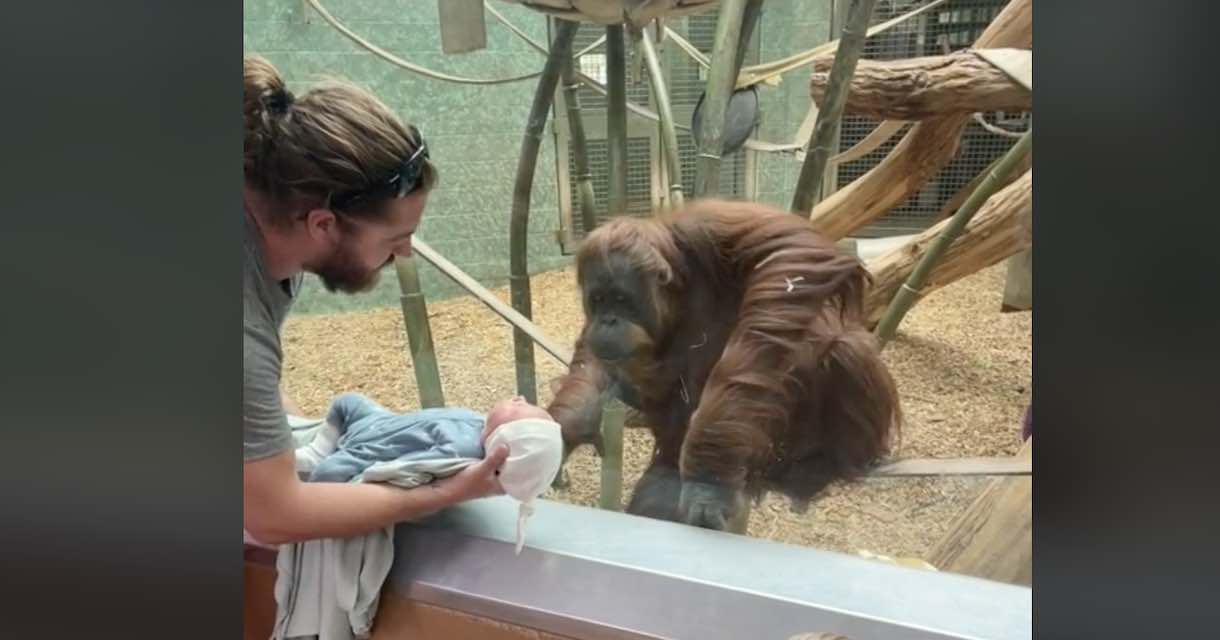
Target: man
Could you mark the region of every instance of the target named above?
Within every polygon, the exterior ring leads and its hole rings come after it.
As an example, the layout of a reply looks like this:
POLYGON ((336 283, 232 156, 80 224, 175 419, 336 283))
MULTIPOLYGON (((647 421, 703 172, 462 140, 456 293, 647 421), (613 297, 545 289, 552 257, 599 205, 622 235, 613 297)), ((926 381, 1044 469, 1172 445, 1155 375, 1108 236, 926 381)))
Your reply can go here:
POLYGON ((279 332, 306 271, 316 274, 328 290, 353 293, 370 289, 379 271, 397 256, 410 256, 410 242, 437 176, 418 130, 401 123, 395 114, 369 93, 347 84, 327 83, 297 98, 288 91, 277 69, 257 56, 244 62, 244 357, 244 528, 258 542, 275 545, 319 538, 358 536, 396 522, 413 519, 465 500, 503 493, 494 475, 509 453, 501 445, 482 461, 453 476, 413 490, 363 483, 302 483, 295 471, 294 443, 281 390, 282 351, 279 332))

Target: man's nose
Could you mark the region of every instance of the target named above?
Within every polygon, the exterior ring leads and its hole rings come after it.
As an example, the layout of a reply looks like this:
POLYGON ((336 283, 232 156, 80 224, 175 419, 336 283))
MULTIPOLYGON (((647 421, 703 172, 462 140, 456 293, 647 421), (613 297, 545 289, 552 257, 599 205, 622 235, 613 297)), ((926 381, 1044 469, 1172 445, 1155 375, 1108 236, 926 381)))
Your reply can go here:
POLYGON ((406 258, 412 255, 411 241, 410 238, 403 242, 392 251, 395 255, 406 258))

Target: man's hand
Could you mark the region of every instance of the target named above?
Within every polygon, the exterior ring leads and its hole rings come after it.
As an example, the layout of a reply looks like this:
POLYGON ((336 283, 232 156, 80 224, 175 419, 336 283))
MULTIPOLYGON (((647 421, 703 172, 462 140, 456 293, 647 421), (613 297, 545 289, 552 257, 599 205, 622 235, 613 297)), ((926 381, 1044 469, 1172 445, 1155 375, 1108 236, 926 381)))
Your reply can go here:
POLYGON ((485 459, 448 478, 408 490, 381 483, 353 483, 301 482, 296 474, 294 450, 244 464, 244 527, 251 536, 262 543, 275 545, 321 538, 350 538, 399 522, 414 520, 466 500, 504 493, 495 474, 509 455, 508 445, 501 445, 487 455, 485 459))
POLYGON ((487 454, 483 460, 468 467, 455 475, 434 482, 434 488, 446 494, 447 502, 455 503, 495 495, 503 495, 504 491, 498 480, 498 471, 509 455, 509 446, 502 444, 487 454))

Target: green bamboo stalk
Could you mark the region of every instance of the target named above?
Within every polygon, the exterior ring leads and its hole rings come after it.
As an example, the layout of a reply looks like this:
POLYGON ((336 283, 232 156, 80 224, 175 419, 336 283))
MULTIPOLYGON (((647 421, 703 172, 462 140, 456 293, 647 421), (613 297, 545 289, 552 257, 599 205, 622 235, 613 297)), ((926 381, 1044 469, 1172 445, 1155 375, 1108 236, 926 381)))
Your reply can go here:
POLYGON ((400 298, 421 408, 443 407, 445 403, 439 369, 428 321, 426 303, 421 286, 416 263, 414 257, 398 257, 394 261, 401 292, 400 298))
POLYGON ((562 69, 562 80, 564 91, 564 99, 571 139, 570 146, 575 166, 575 175, 582 227, 586 234, 592 231, 596 225, 596 204, 591 171, 588 164, 587 141, 580 109, 578 89, 580 85, 574 69, 573 56, 566 57, 562 69))
POLYGON ((605 510, 622 511, 622 470, 623 434, 626 410, 621 400, 612 397, 604 404, 601 425, 604 443, 603 455, 601 461, 599 506, 605 510))
POLYGON ((695 189, 696 197, 714 196, 719 190, 720 169, 723 146, 722 140, 728 103, 734 89, 737 71, 733 66, 739 52, 739 44, 746 0, 723 0, 718 18, 710 69, 704 98, 700 138, 697 142, 695 189))
POLYGON ((607 145, 609 180, 608 187, 608 210, 613 215, 625 214, 627 189, 626 170, 627 138, 626 105, 626 72, 624 27, 620 25, 611 25, 606 28, 607 37, 606 54, 608 99, 607 114, 607 145))
POLYGON ((747 0, 743 15, 740 32, 741 34, 735 59, 733 76, 734 80, 734 87, 748 49, 750 41, 761 13, 762 0, 747 0))
MULTIPOLYGON (((557 31, 536 89, 518 161, 514 190, 510 226, 510 284, 512 304, 515 310, 527 318, 531 317, 531 302, 527 250, 527 240, 530 199, 539 150, 548 114, 551 108, 563 61, 571 56, 571 45, 579 25, 574 21, 557 20, 557 31)), ((517 383, 517 393, 532 403, 537 403, 536 375, 532 339, 524 332, 514 327, 514 345, 517 383)))
POLYGON ((1032 144, 1032 129, 1029 129, 1005 154, 952 217, 941 234, 931 243, 893 299, 874 331, 882 348, 892 339, 900 322, 919 297, 918 293, 938 259, 951 245, 977 211, 999 188, 1003 177, 1010 173, 1029 151, 1032 144))
POLYGON ((809 215, 821 188, 831 150, 857 63, 863 49, 869 20, 873 12, 875 0, 852 0, 847 12, 846 19, 830 73, 825 97, 822 107, 818 112, 814 129, 801 170, 791 206, 791 211, 796 214, 809 215))
MULTIPOLYGON (((626 213, 627 194, 626 158, 627 154, 626 87, 626 68, 624 30, 623 25, 611 25, 606 28, 607 79, 608 86, 607 124, 608 178, 608 210, 613 216, 626 213)), ((601 463, 600 505, 606 509, 621 511, 623 427, 625 412, 618 399, 611 399, 604 408, 601 427, 604 447, 601 463)))
POLYGON ((683 193, 681 167, 679 158, 678 143, 667 86, 656 50, 651 36, 646 28, 640 39, 659 116, 669 184, 671 207, 680 207, 683 203, 683 193))
POLYGON ((569 367, 572 359, 572 352, 544 334, 539 327, 507 304, 472 277, 427 244, 422 238, 415 236, 412 240, 412 253, 419 256, 455 283, 470 293, 492 311, 510 324, 523 331, 558 363, 564 367, 569 367))

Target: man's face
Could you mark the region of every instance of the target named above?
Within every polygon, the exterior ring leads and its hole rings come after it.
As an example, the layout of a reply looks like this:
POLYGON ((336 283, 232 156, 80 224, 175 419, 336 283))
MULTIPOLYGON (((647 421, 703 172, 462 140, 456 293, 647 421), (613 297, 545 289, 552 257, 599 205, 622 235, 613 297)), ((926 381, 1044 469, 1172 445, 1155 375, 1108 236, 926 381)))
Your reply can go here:
POLYGON ((339 239, 328 256, 308 269, 319 277, 326 289, 332 292, 356 293, 367 291, 377 284, 381 269, 392 263, 395 256, 410 256, 411 238, 419 224, 427 197, 427 192, 418 192, 409 196, 392 200, 386 204, 386 215, 376 220, 346 218, 336 229, 339 239))

